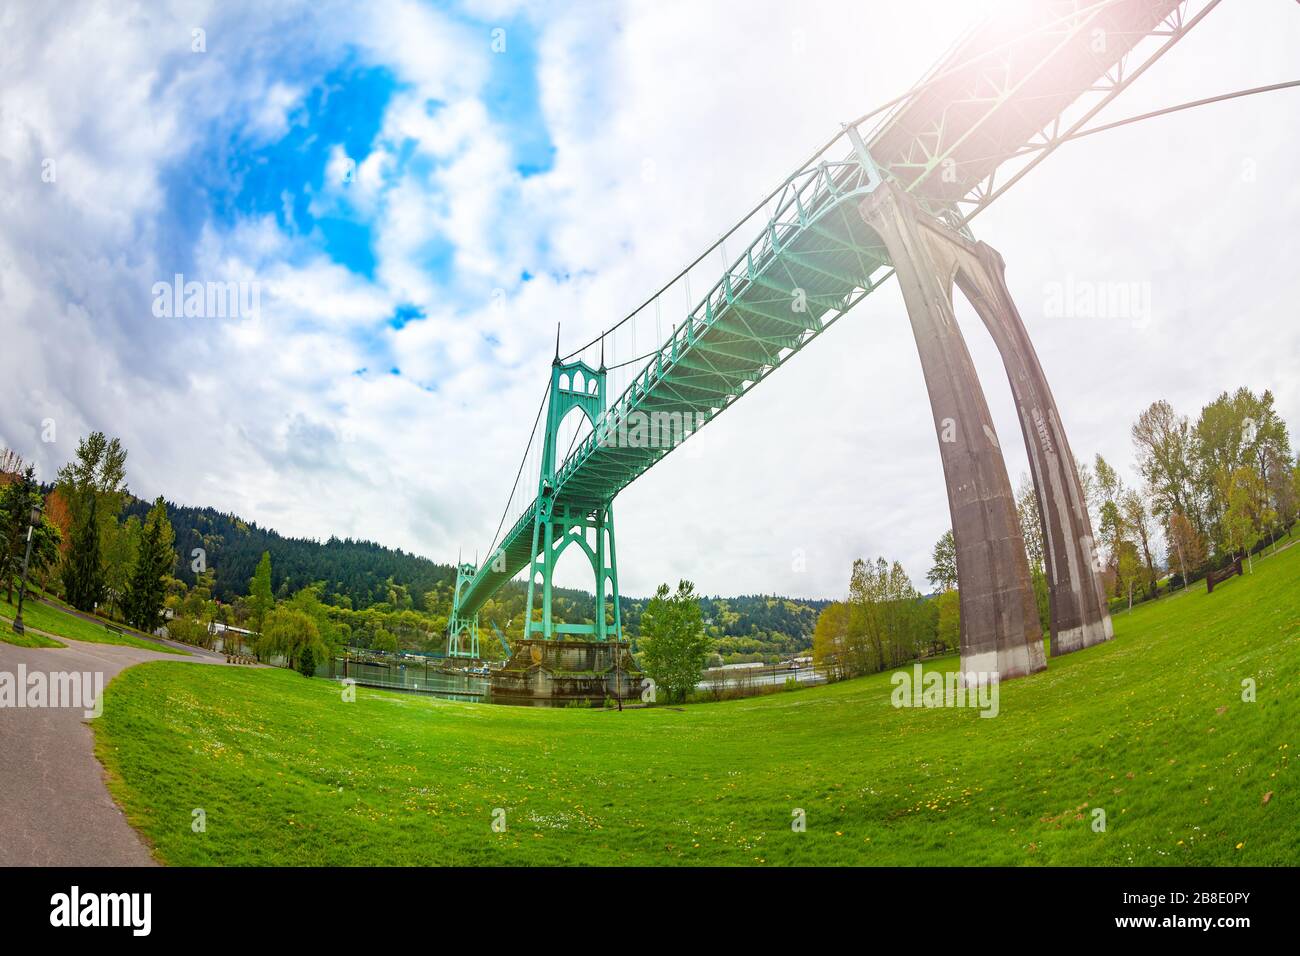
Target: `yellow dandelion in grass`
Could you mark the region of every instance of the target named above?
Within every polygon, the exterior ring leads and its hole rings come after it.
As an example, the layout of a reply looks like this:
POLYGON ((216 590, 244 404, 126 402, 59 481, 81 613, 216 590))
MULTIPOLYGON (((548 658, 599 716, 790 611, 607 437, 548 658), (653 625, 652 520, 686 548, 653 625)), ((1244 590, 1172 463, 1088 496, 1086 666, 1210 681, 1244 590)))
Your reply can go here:
POLYGON ((1240 843, 1236 844, 1236 849, 1241 850, 1244 846, 1244 842, 1238 842, 1240 843))

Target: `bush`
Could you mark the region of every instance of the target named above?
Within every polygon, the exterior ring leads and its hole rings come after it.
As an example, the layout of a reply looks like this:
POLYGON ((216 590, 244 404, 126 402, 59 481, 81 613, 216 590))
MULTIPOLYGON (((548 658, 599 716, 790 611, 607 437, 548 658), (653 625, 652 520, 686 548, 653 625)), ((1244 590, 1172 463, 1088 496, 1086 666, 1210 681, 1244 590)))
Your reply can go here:
POLYGON ((302 675, 309 678, 314 677, 317 664, 316 656, 316 652, 313 646, 309 644, 301 649, 299 658, 297 668, 302 675))
POLYGON ((189 645, 210 648, 213 642, 207 626, 201 622, 188 618, 178 616, 169 621, 166 626, 168 636, 172 639, 189 645))
POLYGON ((255 647, 259 659, 269 661, 278 656, 283 657, 285 665, 297 669, 305 650, 310 647, 312 651, 313 661, 324 659, 324 650, 315 621, 306 613, 286 608, 278 608, 267 613, 264 618, 262 633, 256 640, 255 647))

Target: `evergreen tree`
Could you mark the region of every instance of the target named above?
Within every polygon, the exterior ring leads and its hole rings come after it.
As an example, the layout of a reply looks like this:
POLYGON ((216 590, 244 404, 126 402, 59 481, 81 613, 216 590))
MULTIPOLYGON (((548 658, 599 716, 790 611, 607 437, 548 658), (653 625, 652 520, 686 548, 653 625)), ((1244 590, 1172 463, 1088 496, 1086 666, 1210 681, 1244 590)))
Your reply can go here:
MULTIPOLYGON (((28 548, 28 531, 33 507, 40 505, 42 501, 33 466, 28 466, 23 470, 5 474, 6 481, 0 486, 0 579, 4 584, 8 601, 12 604, 14 591, 28 548)), ((57 527, 42 516, 41 522, 32 528, 29 575, 38 573, 58 560, 61 536, 57 527)))
POLYGON ((249 605, 251 609, 250 623, 254 631, 261 632, 266 614, 274 608, 274 600, 271 583, 271 561, 269 551, 264 551, 250 582, 249 605))
POLYGON ((317 652, 313 646, 309 644, 302 648, 297 665, 297 670, 304 676, 309 678, 315 676, 315 672, 317 664, 317 652))
POLYGON ((164 500, 159 496, 148 514, 141 535, 134 568, 128 587, 124 607, 128 623, 140 630, 150 633, 160 625, 166 593, 167 579, 174 567, 176 554, 172 549, 173 532, 168 521, 164 500))
POLYGON ((91 495, 85 516, 73 535, 72 545, 63 572, 63 581, 68 602, 74 607, 83 611, 93 611, 96 605, 102 600, 104 591, 104 579, 100 556, 99 522, 97 497, 91 495))

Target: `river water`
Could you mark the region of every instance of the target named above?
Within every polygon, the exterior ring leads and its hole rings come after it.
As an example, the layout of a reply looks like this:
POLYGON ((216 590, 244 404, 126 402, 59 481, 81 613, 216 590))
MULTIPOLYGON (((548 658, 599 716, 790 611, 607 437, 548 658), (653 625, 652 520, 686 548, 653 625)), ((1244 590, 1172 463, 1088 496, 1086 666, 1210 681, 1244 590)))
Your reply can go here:
MULTIPOLYGON (((318 676, 340 679, 348 676, 362 686, 419 692, 449 699, 476 701, 490 700, 489 683, 486 677, 468 674, 450 674, 416 662, 383 664, 365 663, 353 660, 336 659, 318 670, 318 676)), ((767 667, 748 669, 722 669, 707 671, 697 686, 700 691, 714 690, 720 683, 732 687, 784 685, 790 678, 802 685, 822 683, 826 678, 824 674, 807 667, 795 671, 767 667)))
POLYGON ((327 671, 320 676, 332 676, 338 679, 347 677, 356 681, 358 685, 421 692, 451 699, 468 700, 486 700, 488 695, 488 680, 483 676, 450 674, 415 663, 382 665, 350 661, 334 660, 332 675, 327 671))

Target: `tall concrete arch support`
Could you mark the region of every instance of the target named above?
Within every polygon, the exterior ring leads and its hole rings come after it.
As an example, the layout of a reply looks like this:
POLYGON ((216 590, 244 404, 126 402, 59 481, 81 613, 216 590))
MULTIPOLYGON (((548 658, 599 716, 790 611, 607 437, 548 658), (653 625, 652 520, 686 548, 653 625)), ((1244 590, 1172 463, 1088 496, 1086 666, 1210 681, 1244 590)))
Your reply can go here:
POLYGON ((1046 667, 1040 625, 1012 491, 998 440, 977 374, 952 309, 952 284, 959 267, 956 248, 939 241, 922 223, 926 218, 911 198, 890 183, 882 183, 860 205, 860 214, 880 237, 895 268, 911 322, 932 407, 946 482, 954 535, 961 610, 961 655, 963 672, 996 672, 1002 680, 1036 672, 1046 667))
POLYGON ((963 261, 956 280, 987 327, 1001 355, 1016 403, 1039 507, 1051 611, 1051 655, 1058 656, 1111 639, 1113 631, 1100 574, 1091 525, 1076 466, 1053 396, 1031 341, 1005 281, 1005 264, 1000 254, 984 242, 973 243, 938 226, 962 251, 963 261))
POLYGON ((1051 610, 1053 657, 1109 640, 1113 633, 1098 564, 1091 525, 1070 446, 1046 376, 1005 281, 1005 264, 1000 254, 986 243, 972 241, 923 213, 910 197, 891 187, 881 187, 890 191, 889 203, 914 229, 917 247, 923 250, 951 308, 951 287, 954 281, 972 304, 992 336, 1006 370, 1017 409, 1039 508, 1051 610))

